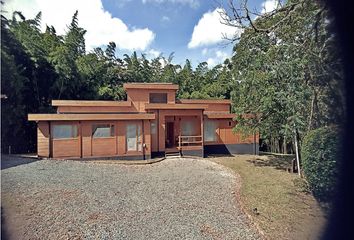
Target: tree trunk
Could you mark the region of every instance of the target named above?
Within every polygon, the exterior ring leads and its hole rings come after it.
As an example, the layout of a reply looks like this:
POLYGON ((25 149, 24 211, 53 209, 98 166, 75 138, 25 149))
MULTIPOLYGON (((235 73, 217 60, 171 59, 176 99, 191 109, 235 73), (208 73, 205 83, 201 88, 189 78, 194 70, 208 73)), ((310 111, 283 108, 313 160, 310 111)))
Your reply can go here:
POLYGON ((298 172, 299 176, 301 177, 301 175, 300 160, 299 155, 298 140, 296 128, 294 128, 294 137, 295 149, 296 157, 298 172))

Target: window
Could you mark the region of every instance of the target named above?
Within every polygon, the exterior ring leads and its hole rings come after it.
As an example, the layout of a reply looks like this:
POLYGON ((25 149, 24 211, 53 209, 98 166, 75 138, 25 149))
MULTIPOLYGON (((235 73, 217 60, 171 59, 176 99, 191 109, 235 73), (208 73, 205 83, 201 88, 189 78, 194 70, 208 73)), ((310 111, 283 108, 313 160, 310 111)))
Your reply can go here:
POLYGON ((189 120, 185 120, 187 121, 182 121, 181 126, 181 132, 182 136, 193 136, 195 132, 194 125, 193 126, 193 121, 189 120))
POLYGON ((126 130, 126 139, 127 151, 142 151, 142 145, 140 133, 141 133, 141 126, 137 124, 128 124, 126 130))
POLYGON ((156 122, 151 122, 150 129, 151 127, 151 134, 157 134, 157 129, 156 122))
POLYGON ((149 102, 152 103, 167 103, 167 93, 150 93, 149 96, 149 102))
POLYGON ((114 125, 108 124, 97 124, 92 126, 92 137, 95 138, 100 138, 111 137, 115 136, 114 131, 114 125))
POLYGON ((52 128, 52 133, 53 139, 65 139, 76 138, 78 135, 77 125, 54 125, 52 128))
POLYGON ((216 121, 206 120, 204 123, 204 141, 215 142, 217 140, 216 137, 217 122, 216 121))

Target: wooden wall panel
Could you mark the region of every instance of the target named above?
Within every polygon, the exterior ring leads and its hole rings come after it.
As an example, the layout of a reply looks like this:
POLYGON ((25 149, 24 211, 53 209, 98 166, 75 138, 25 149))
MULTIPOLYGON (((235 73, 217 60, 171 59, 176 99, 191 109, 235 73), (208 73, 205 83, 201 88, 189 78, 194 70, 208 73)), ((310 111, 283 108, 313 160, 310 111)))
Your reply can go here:
POLYGON ((37 153, 39 157, 49 157, 50 155, 50 142, 49 127, 49 123, 47 122, 39 122, 37 128, 37 153))
POLYGON ((143 138, 145 145, 146 143, 146 146, 144 150, 145 151, 145 155, 151 155, 152 148, 151 145, 151 136, 150 125, 150 121, 148 120, 144 120, 143 124, 145 125, 143 126, 144 132, 144 140, 143 138))
POLYGON ((108 137, 106 138, 92 138, 92 156, 113 156, 117 155, 117 150, 116 137, 108 137))
POLYGON ((52 145, 53 151, 53 156, 54 158, 69 157, 80 157, 80 142, 79 138, 75 138, 77 139, 53 139, 53 147, 52 145))
POLYGON ((92 137, 91 138, 92 132, 92 122, 90 121, 82 121, 81 124, 82 142, 82 151, 83 157, 88 157, 92 156, 92 141, 91 143, 92 137))

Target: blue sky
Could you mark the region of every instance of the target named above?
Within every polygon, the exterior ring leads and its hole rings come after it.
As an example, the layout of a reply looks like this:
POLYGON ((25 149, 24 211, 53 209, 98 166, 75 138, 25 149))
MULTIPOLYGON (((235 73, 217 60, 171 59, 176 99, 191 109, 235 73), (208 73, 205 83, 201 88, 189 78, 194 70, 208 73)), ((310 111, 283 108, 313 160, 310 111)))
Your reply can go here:
MULTIPOLYGON (((43 30, 46 24, 54 26, 59 34, 64 34, 75 10, 79 10, 79 25, 87 30, 86 38, 87 52, 98 46, 104 46, 110 41, 117 42, 117 54, 120 58, 125 53, 130 54, 134 51, 146 54, 148 58, 153 58, 162 53, 166 58, 172 52, 174 52, 173 63, 183 64, 186 58, 190 59, 195 68, 200 62, 206 61, 211 67, 222 62, 232 54, 232 45, 222 39, 222 34, 227 34, 228 36, 241 34, 241 30, 220 24, 219 12, 223 10, 222 5, 226 6, 227 1, 217 0, 101 0, 7 0, 4 7, 8 14, 15 10, 20 10, 28 18, 33 18, 37 12, 42 11, 42 20, 43 30)), ((249 0, 250 9, 256 8, 260 11, 265 7, 268 11, 273 9, 275 0, 249 0)))

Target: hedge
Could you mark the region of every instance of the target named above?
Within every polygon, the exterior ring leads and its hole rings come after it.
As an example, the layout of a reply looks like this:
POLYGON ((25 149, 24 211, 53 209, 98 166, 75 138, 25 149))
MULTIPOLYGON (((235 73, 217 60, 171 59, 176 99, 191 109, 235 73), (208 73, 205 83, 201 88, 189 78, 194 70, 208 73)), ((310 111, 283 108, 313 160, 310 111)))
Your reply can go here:
POLYGON ((340 143, 341 133, 338 127, 334 126, 329 126, 316 129, 309 132, 308 133, 303 140, 301 152, 303 172, 309 184, 309 186, 315 197, 322 201, 330 201, 335 191, 339 168, 340 157, 340 143))

